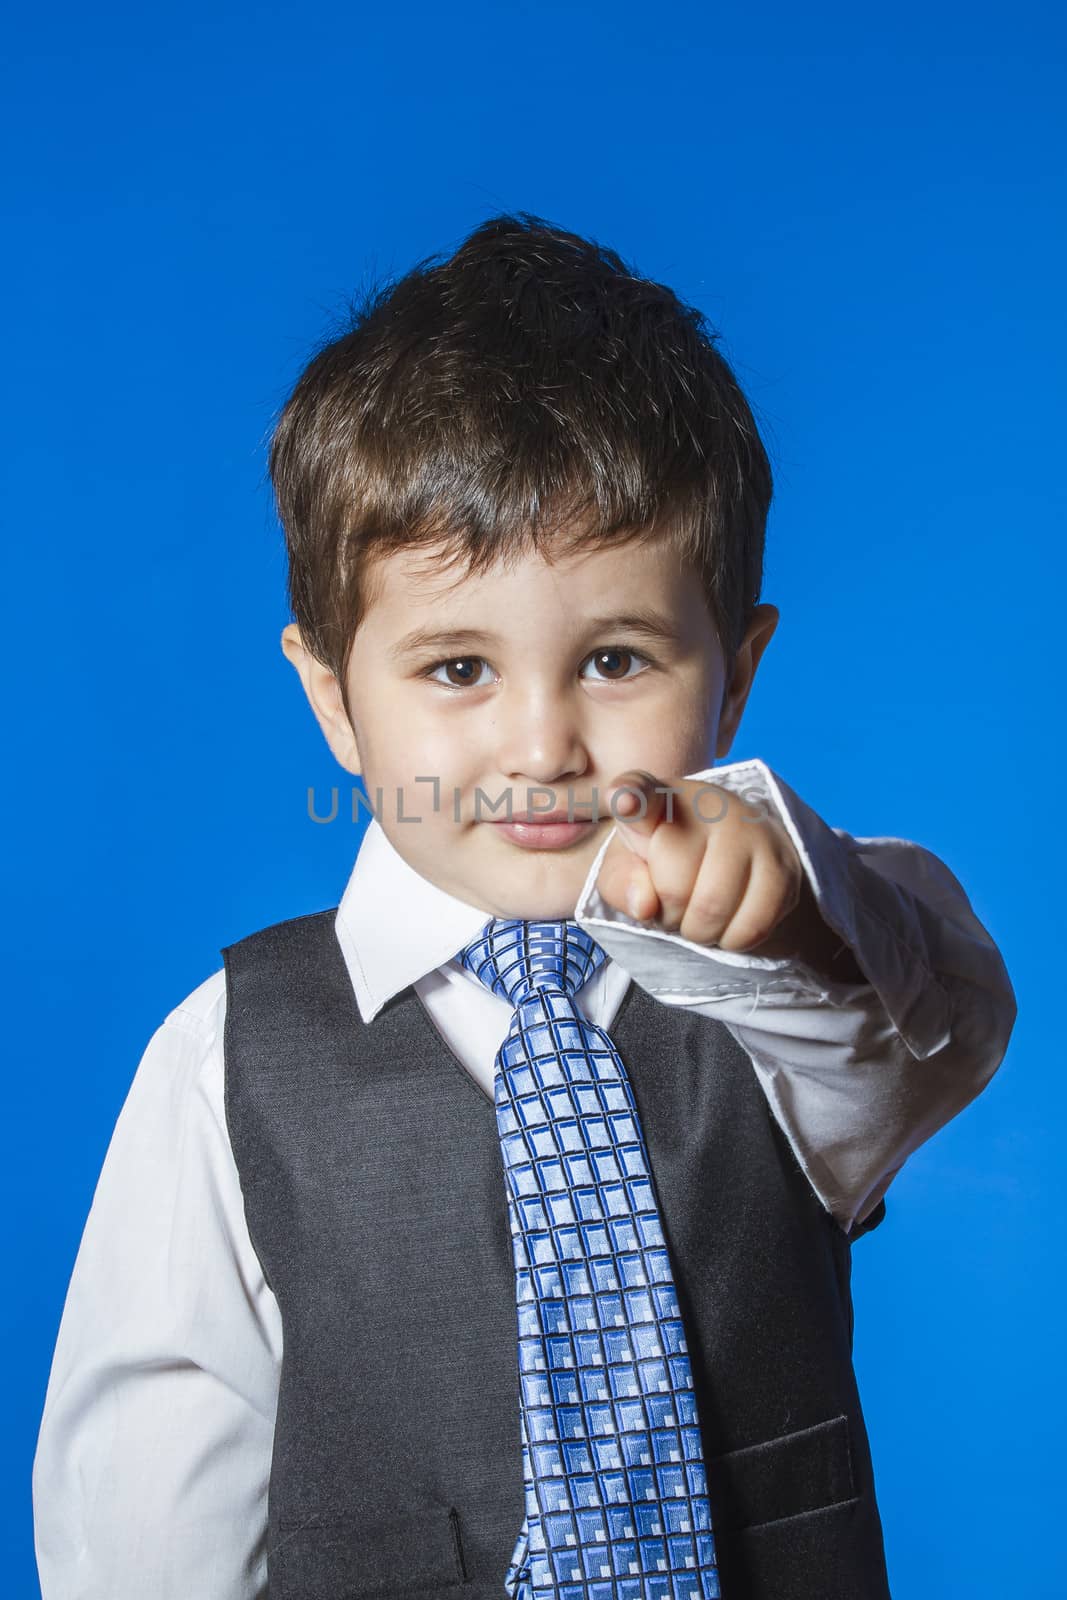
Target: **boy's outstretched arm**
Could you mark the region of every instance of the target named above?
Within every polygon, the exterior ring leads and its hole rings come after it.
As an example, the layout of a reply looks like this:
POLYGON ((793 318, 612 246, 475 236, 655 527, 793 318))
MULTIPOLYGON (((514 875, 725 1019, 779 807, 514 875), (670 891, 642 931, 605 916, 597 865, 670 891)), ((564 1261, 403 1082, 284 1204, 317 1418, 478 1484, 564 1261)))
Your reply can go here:
POLYGON ((280 1318, 247 1235, 241 1195, 224 1124, 222 1030, 225 1001, 224 973, 220 970, 165 1019, 146 1048, 111 1140, 70 1282, 49 1382, 33 1473, 35 1539, 43 1600, 146 1600, 171 1594, 213 1600, 249 1600, 266 1593, 266 1502, 281 1351, 280 1318))
MULTIPOLYGON (((689 775, 706 787, 698 807, 701 819, 730 816, 729 828, 707 820, 701 836, 689 811, 689 842, 662 833, 652 845, 667 799, 652 800, 644 821, 615 828, 593 862, 574 917, 649 992, 667 1004, 687 1006, 723 1021, 749 1054, 772 1110, 822 1202, 847 1232, 871 1213, 908 1155, 976 1097, 1002 1061, 1016 1016, 1016 998, 1001 956, 956 878, 939 858, 915 843, 896 838, 858 838, 828 826, 764 762, 752 759, 689 775), (628 860, 652 911, 643 922, 623 909, 628 860), (725 949, 712 942, 717 919, 741 931, 725 949), (739 798, 717 808, 715 789, 739 798), (696 884, 701 885, 703 911, 694 910, 696 884), (760 815, 774 819, 762 836, 760 815)), ((685 802, 673 815, 686 828, 685 802)))

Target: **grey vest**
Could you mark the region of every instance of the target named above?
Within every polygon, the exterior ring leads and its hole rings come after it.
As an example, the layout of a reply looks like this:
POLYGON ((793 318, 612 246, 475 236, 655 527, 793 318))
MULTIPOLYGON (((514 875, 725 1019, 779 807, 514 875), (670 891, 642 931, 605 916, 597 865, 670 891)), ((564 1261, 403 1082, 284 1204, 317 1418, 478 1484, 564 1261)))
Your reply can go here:
MULTIPOLYGON (((226 947, 226 1113, 251 1239, 281 1312, 284 1346, 269 1495, 268 1561, 271 1600, 389 1600, 432 1590, 443 1600, 503 1600, 503 1581, 524 1516, 514 1270, 494 1104, 444 1042, 411 986, 392 998, 370 1025, 363 1024, 337 940, 333 909, 277 923, 226 947)), ((851 1241, 820 1203, 771 1113, 749 1058, 723 1023, 659 1003, 631 982, 610 1030, 629 1073, 646 1140, 683 1315, 700 1420, 724 1600, 887 1600, 889 1593, 869 1448, 852 1362, 851 1241)), ((883 1220, 884 1200, 852 1237, 883 1220)))

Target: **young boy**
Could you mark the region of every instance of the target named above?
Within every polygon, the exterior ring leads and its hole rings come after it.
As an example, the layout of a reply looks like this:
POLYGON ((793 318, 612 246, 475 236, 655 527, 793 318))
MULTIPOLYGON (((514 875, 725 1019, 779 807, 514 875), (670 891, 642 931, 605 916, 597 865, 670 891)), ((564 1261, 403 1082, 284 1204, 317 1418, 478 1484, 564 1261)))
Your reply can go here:
POLYGON ((603 249, 525 214, 486 221, 450 259, 420 266, 368 303, 301 376, 276 429, 270 464, 288 545, 293 616, 281 639, 337 761, 362 779, 375 809, 339 907, 277 923, 224 949, 224 964, 167 1017, 147 1047, 109 1149, 69 1288, 33 1474, 43 1600, 217 1600, 442 1594, 530 1600, 876 1600, 889 1594, 869 1447, 852 1365, 851 1242, 884 1218, 886 1189, 909 1154, 977 1095, 1003 1058, 1016 1010, 1001 957, 949 869, 918 844, 831 829, 760 759, 713 767, 730 749, 778 611, 758 601, 771 474, 749 407, 700 316, 603 249))

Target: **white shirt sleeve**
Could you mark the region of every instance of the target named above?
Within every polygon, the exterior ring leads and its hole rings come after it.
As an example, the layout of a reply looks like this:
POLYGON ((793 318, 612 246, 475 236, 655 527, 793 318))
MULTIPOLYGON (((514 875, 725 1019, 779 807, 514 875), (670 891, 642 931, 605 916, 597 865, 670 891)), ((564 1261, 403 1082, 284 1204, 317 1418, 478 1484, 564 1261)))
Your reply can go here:
POLYGON ((35 1538, 43 1600, 247 1600, 266 1593, 266 1504, 281 1353, 280 1315, 248 1237, 239 1182, 225 1126, 222 1039, 226 977, 220 969, 166 1018, 147 1045, 111 1140, 70 1281, 48 1387, 33 1471, 35 1538))
MULTIPOLYGON (((722 1020, 749 1055, 773 1113, 819 1197, 846 1232, 870 1214, 909 1155, 978 1095, 1002 1061, 1016 1016, 1016 999, 1003 960, 957 880, 941 860, 919 845, 895 837, 857 838, 829 826, 759 759, 688 775, 771 806, 788 831, 824 919, 849 947, 868 983, 832 982, 801 961, 726 951, 639 922, 604 902, 594 884, 614 829, 592 863, 574 917, 653 997, 722 1020)), ((703 805, 710 818, 716 814, 710 799, 703 805)))

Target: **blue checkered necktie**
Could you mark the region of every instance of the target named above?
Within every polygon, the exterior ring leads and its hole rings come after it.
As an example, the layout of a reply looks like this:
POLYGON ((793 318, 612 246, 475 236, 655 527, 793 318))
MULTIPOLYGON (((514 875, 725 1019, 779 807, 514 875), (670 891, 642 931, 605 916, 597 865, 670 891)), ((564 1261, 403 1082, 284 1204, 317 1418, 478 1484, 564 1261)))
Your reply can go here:
POLYGON ((710 1600, 721 1595, 690 1362, 636 1106, 622 1060, 607 1032, 584 1017, 572 998, 605 960, 604 952, 577 923, 494 918, 456 959, 516 1009, 496 1062, 495 1105, 504 1163, 516 1278, 522 1448, 526 1514, 505 1579, 505 1590, 517 1600, 710 1600))

